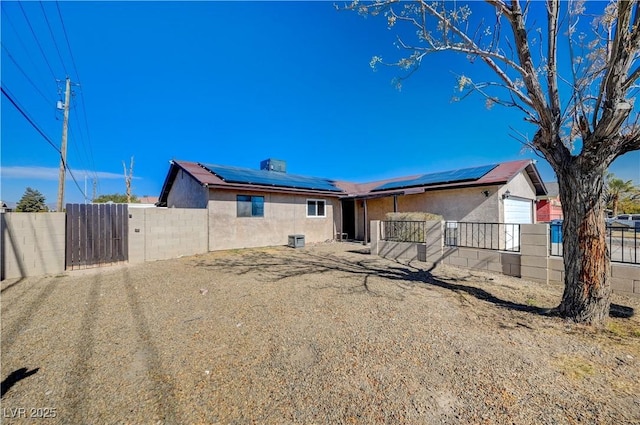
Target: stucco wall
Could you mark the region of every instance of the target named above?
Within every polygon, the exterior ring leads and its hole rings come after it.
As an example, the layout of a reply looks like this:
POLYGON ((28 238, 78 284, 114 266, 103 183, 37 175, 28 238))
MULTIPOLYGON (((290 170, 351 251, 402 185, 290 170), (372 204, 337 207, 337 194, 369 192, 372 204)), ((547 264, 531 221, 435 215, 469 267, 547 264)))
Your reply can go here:
POLYGON ((504 204, 502 201, 502 197, 508 189, 512 198, 518 198, 531 200, 531 215, 535 221, 535 206, 536 194, 534 186, 526 173, 522 172, 517 175, 505 185, 501 187, 498 192, 499 206, 499 213, 497 221, 494 217, 494 221, 505 223, 504 212, 504 204))
POLYGON ((499 199, 497 195, 498 186, 490 186, 432 191, 421 194, 409 195, 398 198, 399 212, 420 211, 442 215, 445 220, 462 221, 487 222, 496 221, 498 210, 499 199), (482 192, 486 190, 490 192, 488 197, 482 192))
POLYGON ((16 213, 0 213, 1 244, 0 249, 0 279, 16 278, 59 273, 65 271, 65 213, 30 213, 16 212, 16 213))
POLYGON ((208 189, 198 183, 187 173, 183 170, 179 170, 167 197, 167 207, 188 208, 206 208, 208 197, 208 189))
POLYGON ((305 243, 322 242, 335 239, 340 217, 339 211, 340 205, 337 199, 312 196, 236 191, 219 191, 211 190, 208 208, 209 220, 209 251, 255 247, 283 245, 288 244, 288 235, 297 234, 305 235, 305 243), (237 217, 237 195, 245 195, 264 196, 264 217, 237 217), (307 199, 324 199, 326 203, 326 217, 307 217, 307 199))
POLYGON ((563 218, 563 213, 561 204, 558 198, 553 198, 549 199, 545 199, 538 201, 536 208, 536 220, 539 222, 548 222, 554 220, 563 218))
MULTIPOLYGON (((431 191, 419 194, 398 196, 398 212, 426 212, 442 215, 444 220, 459 221, 488 222, 498 222, 500 211, 501 198, 498 193, 499 186, 485 186, 479 187, 431 191), (488 191, 489 197, 485 196, 484 191, 488 191)), ((384 220, 386 213, 393 212, 394 205, 393 196, 367 200, 367 211, 369 220, 384 220)), ((357 201, 356 205, 359 219, 357 236, 360 240, 364 238, 364 214, 361 201, 357 201)))

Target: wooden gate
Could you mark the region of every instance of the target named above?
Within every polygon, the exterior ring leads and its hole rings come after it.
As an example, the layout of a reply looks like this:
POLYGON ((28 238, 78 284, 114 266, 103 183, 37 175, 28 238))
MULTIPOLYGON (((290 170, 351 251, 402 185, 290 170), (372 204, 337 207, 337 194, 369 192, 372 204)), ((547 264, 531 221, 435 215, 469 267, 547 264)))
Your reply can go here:
POLYGON ((128 260, 128 204, 66 204, 66 269, 83 268, 88 266, 114 263, 128 260))

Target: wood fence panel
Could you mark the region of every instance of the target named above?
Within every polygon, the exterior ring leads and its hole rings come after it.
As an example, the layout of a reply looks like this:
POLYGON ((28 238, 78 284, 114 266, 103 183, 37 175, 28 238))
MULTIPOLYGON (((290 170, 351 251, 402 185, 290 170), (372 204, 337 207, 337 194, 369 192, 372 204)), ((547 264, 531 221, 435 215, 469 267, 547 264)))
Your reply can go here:
POLYGON ((67 213, 66 256, 66 268, 70 269, 119 262, 128 260, 128 206, 124 204, 67 204, 66 209, 67 213))

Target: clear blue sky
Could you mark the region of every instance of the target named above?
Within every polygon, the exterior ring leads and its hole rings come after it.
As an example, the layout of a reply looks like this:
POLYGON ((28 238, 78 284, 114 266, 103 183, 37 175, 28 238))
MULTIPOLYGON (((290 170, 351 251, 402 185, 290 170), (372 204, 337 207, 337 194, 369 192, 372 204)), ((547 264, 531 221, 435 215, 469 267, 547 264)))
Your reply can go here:
MULTIPOLYGON (((62 114, 54 106, 62 97, 64 76, 81 85, 73 87, 68 162, 80 187, 67 179, 65 202, 83 202, 84 182, 91 197, 93 178, 98 178, 98 194, 125 193, 122 163, 135 156, 133 191, 136 195, 158 196, 171 159, 178 159, 257 168, 261 160, 271 157, 285 160, 290 173, 362 182, 385 178, 536 157, 532 152, 522 152, 521 144, 512 138, 510 127, 533 134, 517 111, 499 108, 486 109, 482 98, 474 96, 453 104, 455 74, 484 75, 482 64, 469 65, 464 58, 448 55, 434 56, 398 91, 390 84, 398 69, 371 70, 369 63, 373 55, 395 56, 394 36, 382 19, 363 18, 354 13, 335 11, 332 2, 42 2, 2 2, 1 26, 2 53, 1 62, 2 85, 58 148, 61 140, 62 114)), ((59 154, 2 95, 1 111, 2 201, 16 203, 28 185, 41 191, 49 204, 56 204, 59 154)), ((640 152, 634 152, 617 160, 611 171, 640 185, 640 152)), ((538 165, 545 181, 556 180, 551 168, 540 158, 538 165)))

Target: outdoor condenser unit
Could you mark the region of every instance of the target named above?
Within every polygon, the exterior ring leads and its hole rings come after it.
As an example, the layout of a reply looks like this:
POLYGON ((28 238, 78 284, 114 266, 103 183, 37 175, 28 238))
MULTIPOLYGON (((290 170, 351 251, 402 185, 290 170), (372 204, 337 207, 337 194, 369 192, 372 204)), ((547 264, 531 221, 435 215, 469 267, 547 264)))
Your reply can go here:
POLYGON ((305 246, 305 236, 303 235, 297 234, 295 235, 289 235, 288 238, 288 246, 294 248, 301 248, 305 246))

